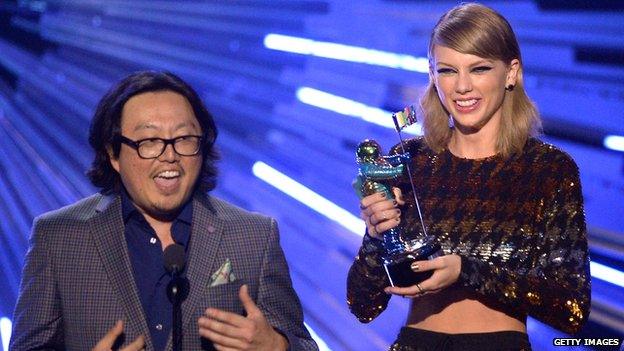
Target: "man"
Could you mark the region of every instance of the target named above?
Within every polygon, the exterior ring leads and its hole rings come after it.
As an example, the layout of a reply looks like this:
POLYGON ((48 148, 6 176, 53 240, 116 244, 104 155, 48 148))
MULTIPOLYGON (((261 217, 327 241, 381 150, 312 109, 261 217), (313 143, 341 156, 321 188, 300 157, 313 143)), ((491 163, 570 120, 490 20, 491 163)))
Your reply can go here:
POLYGON ((99 103, 91 125, 89 141, 96 154, 88 178, 103 191, 64 208, 42 215, 35 220, 14 318, 14 334, 9 347, 13 350, 48 349, 86 350, 108 350, 120 347, 124 350, 171 350, 172 306, 167 297, 166 287, 172 278, 163 265, 163 250, 170 245, 179 244, 184 248, 186 263, 183 274, 189 282, 188 295, 182 304, 182 349, 317 350, 304 326, 300 302, 292 288, 287 265, 280 247, 275 220, 244 211, 208 195, 215 185, 217 155, 213 145, 217 135, 214 121, 193 89, 179 78, 169 73, 139 72, 129 76, 113 87, 99 103))

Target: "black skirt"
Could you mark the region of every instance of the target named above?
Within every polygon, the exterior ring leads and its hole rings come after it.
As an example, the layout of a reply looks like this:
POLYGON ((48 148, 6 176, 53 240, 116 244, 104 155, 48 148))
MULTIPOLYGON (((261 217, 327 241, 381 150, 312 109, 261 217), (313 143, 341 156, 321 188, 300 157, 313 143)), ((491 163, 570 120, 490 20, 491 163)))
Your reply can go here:
POLYGON ((390 351, 452 351, 457 350, 468 351, 472 350, 487 351, 511 350, 516 351, 530 351, 531 348, 527 333, 510 331, 479 333, 448 334, 407 327, 403 327, 400 332, 394 344, 390 347, 390 351))

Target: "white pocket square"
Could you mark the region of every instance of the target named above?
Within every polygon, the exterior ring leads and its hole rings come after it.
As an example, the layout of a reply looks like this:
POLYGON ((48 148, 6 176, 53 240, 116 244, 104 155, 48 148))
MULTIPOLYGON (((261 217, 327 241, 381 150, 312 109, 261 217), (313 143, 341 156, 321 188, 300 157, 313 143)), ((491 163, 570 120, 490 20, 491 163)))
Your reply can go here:
POLYGON ((213 273, 211 277, 211 281, 208 287, 212 287, 232 282, 236 280, 236 278, 232 270, 232 266, 231 262, 229 258, 227 258, 224 263, 220 266, 218 270, 213 273))

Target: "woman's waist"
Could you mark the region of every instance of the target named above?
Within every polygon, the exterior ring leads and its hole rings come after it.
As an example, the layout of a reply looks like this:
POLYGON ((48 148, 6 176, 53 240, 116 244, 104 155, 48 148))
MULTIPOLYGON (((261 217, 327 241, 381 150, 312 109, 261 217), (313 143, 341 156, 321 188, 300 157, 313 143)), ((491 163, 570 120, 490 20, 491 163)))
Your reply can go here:
POLYGON ((431 293, 415 298, 412 302, 406 323, 409 327, 445 333, 476 333, 506 331, 517 331, 526 333, 526 317, 515 315, 492 306, 487 305, 483 302, 477 299, 476 295, 463 288, 451 287, 436 293, 431 293))

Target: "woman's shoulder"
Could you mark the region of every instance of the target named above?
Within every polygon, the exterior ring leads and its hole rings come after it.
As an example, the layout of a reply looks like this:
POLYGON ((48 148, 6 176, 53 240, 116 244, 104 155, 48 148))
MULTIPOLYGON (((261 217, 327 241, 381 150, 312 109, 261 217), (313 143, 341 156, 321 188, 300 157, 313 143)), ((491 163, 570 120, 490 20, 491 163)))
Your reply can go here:
POLYGON ((427 146, 422 136, 416 137, 404 140, 402 143, 398 143, 392 147, 390 151, 390 155, 393 155, 403 153, 403 149, 413 155, 417 154, 425 150, 427 146))
POLYGON ((537 138, 532 137, 527 140, 524 151, 525 158, 535 167, 542 167, 549 170, 549 172, 561 172, 565 173, 574 172, 578 172, 578 167, 571 155, 554 145, 543 141, 537 138))

